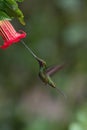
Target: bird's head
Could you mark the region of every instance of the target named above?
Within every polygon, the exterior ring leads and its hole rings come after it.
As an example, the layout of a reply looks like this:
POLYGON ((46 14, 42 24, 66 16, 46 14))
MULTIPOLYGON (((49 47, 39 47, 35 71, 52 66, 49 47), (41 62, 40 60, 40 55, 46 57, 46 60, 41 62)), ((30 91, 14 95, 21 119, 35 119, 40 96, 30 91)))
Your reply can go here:
POLYGON ((38 60, 40 67, 46 67, 46 62, 43 60, 39 58, 38 60))

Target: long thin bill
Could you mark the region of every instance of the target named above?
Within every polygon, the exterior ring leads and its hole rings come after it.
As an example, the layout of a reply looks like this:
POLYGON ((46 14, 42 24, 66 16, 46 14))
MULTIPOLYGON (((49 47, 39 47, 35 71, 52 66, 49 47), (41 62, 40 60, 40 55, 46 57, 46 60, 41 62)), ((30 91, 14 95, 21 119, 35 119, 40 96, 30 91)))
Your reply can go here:
POLYGON ((27 45, 22 39, 21 41, 22 43, 25 47, 31 54, 32 56, 33 54, 33 57, 37 59, 37 57, 34 53, 27 45))
POLYGON ((39 63, 44 62, 45 62, 45 61, 37 56, 30 48, 31 47, 28 47, 26 43, 22 40, 21 42, 28 51, 30 54, 31 52, 31 54, 39 63))

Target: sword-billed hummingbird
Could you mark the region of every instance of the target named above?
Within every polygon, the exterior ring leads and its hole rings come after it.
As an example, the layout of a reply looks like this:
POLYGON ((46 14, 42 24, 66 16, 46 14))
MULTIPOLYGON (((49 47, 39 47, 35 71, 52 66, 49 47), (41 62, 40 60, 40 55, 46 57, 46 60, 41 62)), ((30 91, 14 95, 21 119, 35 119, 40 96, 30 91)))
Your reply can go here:
POLYGON ((39 76, 42 81, 46 84, 50 85, 51 87, 56 88, 56 90, 61 93, 64 97, 66 97, 64 93, 58 88, 57 89, 54 82, 53 82, 50 76, 54 74, 56 72, 63 68, 65 64, 59 65, 53 67, 49 67, 48 69, 46 62, 42 59, 36 56, 32 50, 25 44, 23 40, 22 39, 22 43, 28 50, 37 61, 38 61, 39 65, 39 76))

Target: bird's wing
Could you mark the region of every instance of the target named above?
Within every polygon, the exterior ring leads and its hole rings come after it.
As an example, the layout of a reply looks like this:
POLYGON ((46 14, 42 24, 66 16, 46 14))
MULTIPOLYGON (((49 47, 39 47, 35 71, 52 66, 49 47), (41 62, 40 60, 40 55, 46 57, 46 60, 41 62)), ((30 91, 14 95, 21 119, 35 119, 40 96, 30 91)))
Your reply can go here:
POLYGON ((62 69, 64 68, 65 64, 60 64, 62 65, 58 65, 47 68, 46 73, 47 75, 51 76, 56 72, 57 72, 62 69))

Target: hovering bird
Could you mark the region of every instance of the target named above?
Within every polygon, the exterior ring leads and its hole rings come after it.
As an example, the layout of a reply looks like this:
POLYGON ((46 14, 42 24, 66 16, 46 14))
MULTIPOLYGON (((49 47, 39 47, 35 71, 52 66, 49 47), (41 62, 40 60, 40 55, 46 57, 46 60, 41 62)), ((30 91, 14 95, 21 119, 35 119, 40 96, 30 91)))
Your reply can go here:
POLYGON ((64 93, 58 88, 57 89, 55 83, 52 81, 51 76, 56 72, 62 69, 65 65, 65 64, 55 66, 51 67, 47 67, 47 66, 46 62, 42 59, 36 56, 30 48, 22 41, 23 44, 33 56, 38 62, 39 64, 39 76, 42 81, 47 85, 47 84, 52 87, 55 88, 56 88, 56 90, 61 93, 64 97, 66 97, 64 93))

